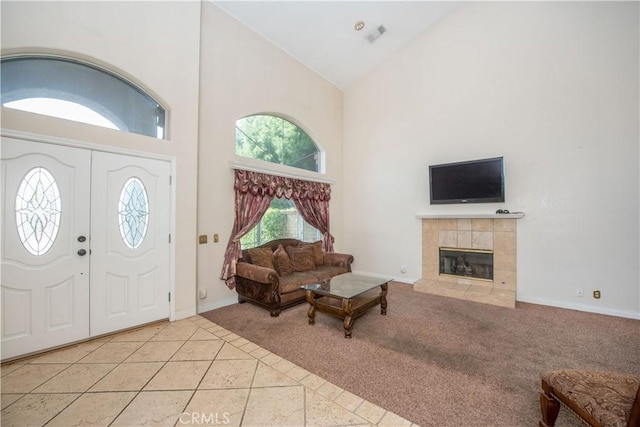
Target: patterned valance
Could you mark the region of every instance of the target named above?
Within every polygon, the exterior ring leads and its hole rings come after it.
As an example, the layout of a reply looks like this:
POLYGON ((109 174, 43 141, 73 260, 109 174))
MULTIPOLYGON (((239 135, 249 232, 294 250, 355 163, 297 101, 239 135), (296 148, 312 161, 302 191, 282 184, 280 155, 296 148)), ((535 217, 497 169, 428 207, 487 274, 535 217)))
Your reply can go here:
POLYGON ((329 184, 325 183, 314 182, 279 176, 270 175, 252 171, 241 170, 237 169, 235 175, 234 189, 242 193, 247 193, 273 196, 277 198, 295 199, 300 200, 308 199, 325 201, 329 201, 331 197, 331 188, 329 184))

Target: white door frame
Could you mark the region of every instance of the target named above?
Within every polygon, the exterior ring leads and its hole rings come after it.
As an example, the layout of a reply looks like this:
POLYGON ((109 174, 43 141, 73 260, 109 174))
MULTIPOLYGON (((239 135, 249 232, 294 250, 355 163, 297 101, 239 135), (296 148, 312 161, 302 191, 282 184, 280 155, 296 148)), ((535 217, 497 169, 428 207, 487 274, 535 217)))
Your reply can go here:
POLYGON ((175 157, 152 153, 132 150, 95 143, 52 136, 0 128, 0 135, 9 138, 25 140, 42 143, 66 146, 110 153, 134 156, 170 162, 171 166, 171 174, 172 178, 170 200, 171 211, 170 226, 171 241, 170 252, 169 279, 169 290, 171 294, 169 320, 173 322, 176 318, 175 307, 175 297, 176 293, 175 286, 175 281, 176 237, 175 233, 176 227, 176 171, 177 161, 175 157))

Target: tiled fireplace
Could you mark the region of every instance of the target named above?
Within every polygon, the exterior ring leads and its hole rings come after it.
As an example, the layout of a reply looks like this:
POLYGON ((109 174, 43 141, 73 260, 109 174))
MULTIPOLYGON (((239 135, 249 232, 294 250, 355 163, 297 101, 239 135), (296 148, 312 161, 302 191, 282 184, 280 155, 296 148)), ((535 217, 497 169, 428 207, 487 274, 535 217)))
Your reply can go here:
POLYGON ((515 307, 517 279, 517 253, 516 248, 517 234, 517 221, 525 214, 498 214, 496 215, 462 215, 458 216, 444 215, 439 216, 421 215, 422 223, 422 278, 414 284, 414 290, 434 294, 507 307, 515 307))

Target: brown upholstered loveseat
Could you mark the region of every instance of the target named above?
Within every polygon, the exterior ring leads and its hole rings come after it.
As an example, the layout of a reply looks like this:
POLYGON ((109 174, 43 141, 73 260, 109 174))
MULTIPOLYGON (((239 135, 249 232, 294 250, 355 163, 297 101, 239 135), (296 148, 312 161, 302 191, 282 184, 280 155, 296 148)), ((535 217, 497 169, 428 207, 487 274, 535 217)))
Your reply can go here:
POLYGON ((299 287, 308 284, 318 283, 340 274, 351 272, 351 264, 354 259, 352 255, 335 253, 329 253, 322 251, 321 242, 308 243, 293 239, 279 239, 267 243, 255 248, 242 250, 242 258, 237 262, 236 275, 236 288, 239 303, 248 301, 267 309, 273 317, 277 317, 283 309, 305 301, 305 292, 299 287))

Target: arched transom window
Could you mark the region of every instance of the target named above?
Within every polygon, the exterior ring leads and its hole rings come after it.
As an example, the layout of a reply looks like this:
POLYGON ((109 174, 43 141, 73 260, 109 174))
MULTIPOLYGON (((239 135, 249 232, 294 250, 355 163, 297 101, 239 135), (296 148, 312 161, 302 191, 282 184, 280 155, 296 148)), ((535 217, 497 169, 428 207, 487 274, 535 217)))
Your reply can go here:
POLYGON ((45 56, 15 56, 1 59, 1 87, 0 94, 2 106, 31 112, 149 136, 161 139, 166 138, 165 125, 165 109, 151 96, 129 81, 109 71, 87 63, 65 58, 45 56))
POLYGON ((299 127, 283 118, 271 115, 252 115, 236 121, 236 155, 317 172, 320 172, 320 152, 314 141, 299 127))

